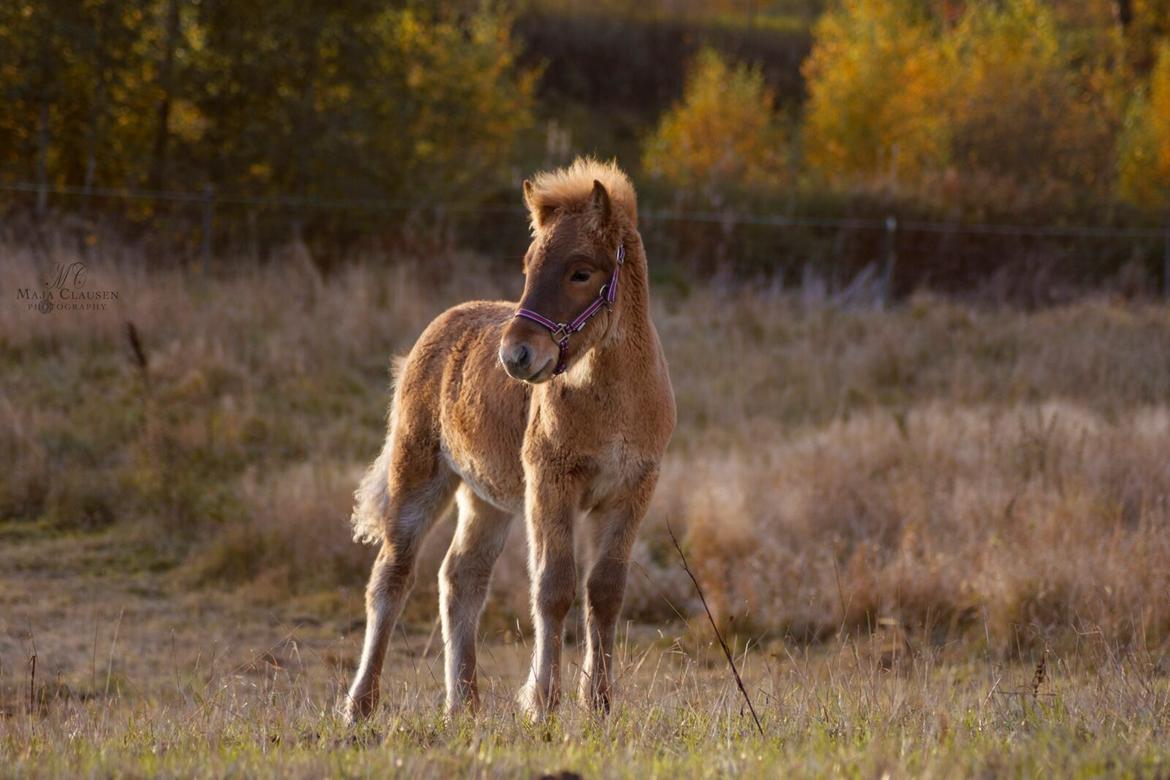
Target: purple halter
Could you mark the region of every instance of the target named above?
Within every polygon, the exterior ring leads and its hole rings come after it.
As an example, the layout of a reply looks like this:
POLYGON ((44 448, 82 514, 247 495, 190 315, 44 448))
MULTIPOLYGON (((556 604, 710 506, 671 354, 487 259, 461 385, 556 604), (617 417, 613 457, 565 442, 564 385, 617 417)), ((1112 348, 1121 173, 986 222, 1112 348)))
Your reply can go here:
POLYGON ((603 308, 611 306, 616 300, 620 269, 625 259, 624 245, 619 245, 616 256, 617 264, 608 282, 601 287, 597 298, 569 323, 558 323, 530 309, 518 308, 513 317, 526 319, 538 324, 547 329, 559 349, 558 362, 552 375, 559 375, 567 369, 569 337, 583 329, 589 320, 603 308))

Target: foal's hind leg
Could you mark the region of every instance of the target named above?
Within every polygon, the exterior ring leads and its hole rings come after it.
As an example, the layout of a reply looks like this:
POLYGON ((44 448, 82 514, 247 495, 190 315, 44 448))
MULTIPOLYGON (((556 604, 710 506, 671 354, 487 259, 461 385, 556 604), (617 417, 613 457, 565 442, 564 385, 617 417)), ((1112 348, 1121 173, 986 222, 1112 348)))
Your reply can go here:
POLYGON ((396 450, 390 457, 384 536, 381 549, 373 567, 366 594, 367 616, 366 632, 360 664, 346 699, 344 713, 350 723, 370 715, 379 699, 379 679, 389 639, 415 578, 414 567, 420 544, 434 521, 448 507, 458 480, 436 454, 432 457, 418 458, 418 454, 396 450))
POLYGON ((445 648, 447 704, 449 712, 454 713, 466 705, 474 710, 479 706, 476 671, 476 637, 479 620, 488 589, 492 570, 506 539, 512 515, 493 506, 480 498, 465 484, 457 492, 458 514, 457 529, 439 573, 440 607, 445 648))

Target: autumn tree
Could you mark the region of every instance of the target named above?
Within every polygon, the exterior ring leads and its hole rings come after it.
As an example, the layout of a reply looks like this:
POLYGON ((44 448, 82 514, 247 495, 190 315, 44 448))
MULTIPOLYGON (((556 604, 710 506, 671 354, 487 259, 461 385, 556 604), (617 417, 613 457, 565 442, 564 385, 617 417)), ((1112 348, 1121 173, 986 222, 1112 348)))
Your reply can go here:
POLYGON ((947 144, 947 171, 950 175, 943 193, 955 204, 970 210, 996 206, 1014 208, 1068 204, 1080 199, 1103 199, 1112 187, 1113 148, 1123 112, 1124 73, 1115 67, 1119 60, 1118 39, 1104 30, 1079 51, 1063 33, 1052 11, 1038 0, 1009 0, 998 5, 972 4, 957 26, 940 39, 946 87, 941 99, 947 144))
POLYGON ((932 21, 920 3, 909 0, 844 0, 838 8, 825 14, 814 28, 814 48, 803 67, 809 93, 804 113, 803 143, 807 165, 832 184, 840 185, 879 181, 889 186, 918 181, 926 171, 937 170, 946 161, 947 143, 943 101, 945 86, 941 55, 932 21))
POLYGON ((879 186, 969 211, 1011 209, 1107 195, 1111 186, 1112 146, 1121 118, 1125 83, 1117 37, 1104 31, 1090 45, 1072 46, 1051 9, 1038 0, 1008 0, 993 4, 968 3, 957 13, 931 14, 929 5, 905 0, 845 0, 838 10, 826 14, 816 28, 814 48, 804 68, 810 97, 805 111, 804 142, 811 170, 838 186, 879 186))
POLYGON ((463 21, 412 11, 385 11, 374 24, 381 43, 372 64, 370 85, 359 101, 375 128, 368 147, 381 187, 388 190, 390 180, 402 192, 417 192, 422 184, 432 200, 464 201, 501 181, 514 161, 517 135, 532 122, 533 98, 538 72, 517 67, 518 46, 512 37, 508 17, 481 10, 463 21))
POLYGON ((518 67, 510 17, 480 5, 448 13, 416 2, 253 0, 84 0, 17 0, 0 6, 0 179, 54 185, 196 190, 212 184, 221 192, 336 198, 367 197, 425 203, 443 199, 475 200, 498 188, 515 156, 517 135, 530 123, 535 73, 518 67))
POLYGON ((0 4, 0 164, 0 175, 25 181, 35 181, 42 190, 59 183, 85 186, 127 179, 139 164, 146 131, 140 117, 149 112, 154 76, 150 38, 146 33, 156 10, 151 0, 92 0, 83 4, 58 0, 19 1, 0 4))
POLYGON ((665 114, 644 146, 643 163, 648 173, 683 191, 699 193, 710 204, 719 206, 738 191, 773 192, 787 179, 787 150, 782 123, 777 115, 773 93, 767 86, 759 69, 745 64, 730 65, 713 49, 699 51, 691 67, 682 99, 665 114))
POLYGON ((1135 95, 1126 117, 1125 129, 1119 147, 1119 188, 1123 197, 1139 205, 1161 208, 1170 205, 1170 42, 1163 42, 1158 51, 1156 62, 1147 87, 1135 95))
POLYGON ((303 14, 301 3, 290 0, 209 5, 200 20, 209 44, 196 60, 209 85, 194 95, 199 112, 209 120, 206 135, 191 150, 226 188, 333 197, 432 198, 473 197, 497 185, 502 169, 513 157, 516 134, 530 122, 534 74, 518 70, 509 19, 486 10, 455 18, 438 12, 387 7, 364 0, 322 4, 311 14, 303 14))

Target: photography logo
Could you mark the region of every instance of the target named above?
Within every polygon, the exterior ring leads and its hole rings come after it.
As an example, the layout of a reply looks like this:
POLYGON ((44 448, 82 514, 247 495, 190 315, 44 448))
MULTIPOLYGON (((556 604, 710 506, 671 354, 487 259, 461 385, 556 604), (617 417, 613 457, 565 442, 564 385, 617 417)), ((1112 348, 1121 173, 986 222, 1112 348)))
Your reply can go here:
POLYGON ((110 289, 93 289, 88 285, 89 277, 88 268, 83 262, 76 262, 59 264, 45 279, 39 288, 17 288, 17 300, 27 306, 29 310, 47 314, 57 311, 105 311, 109 305, 119 301, 119 291, 110 289))

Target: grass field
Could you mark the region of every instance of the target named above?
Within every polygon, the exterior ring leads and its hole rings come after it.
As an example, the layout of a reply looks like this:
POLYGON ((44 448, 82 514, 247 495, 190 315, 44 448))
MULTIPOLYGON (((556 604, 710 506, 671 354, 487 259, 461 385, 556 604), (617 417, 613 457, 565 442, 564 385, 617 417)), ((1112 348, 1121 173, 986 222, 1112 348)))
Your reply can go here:
MULTIPOLYGON (((528 635, 523 539, 517 530, 497 574, 481 635, 486 710, 478 720, 442 721, 434 578, 451 523, 437 530, 424 551, 419 583, 391 652, 383 706, 371 725, 345 730, 332 709, 355 663, 362 630, 361 590, 374 551, 351 543, 346 522, 353 486, 382 438, 389 355, 406 350, 431 316, 461 299, 515 296, 520 280, 466 256, 399 264, 356 263, 323 278, 299 252, 261 269, 246 266, 211 277, 131 263, 91 264, 84 288, 118 292, 102 311, 35 311, 16 292, 42 282, 47 262, 8 246, 0 253, 0 775, 515 775, 573 772, 586 776, 1001 776, 1166 776, 1170 767, 1170 311, 1161 303, 1099 297, 1032 312, 917 296, 892 309, 839 307, 795 292, 748 285, 708 286, 658 296, 654 306, 678 395, 680 425, 636 553, 620 648, 617 710, 602 721, 570 704, 547 724, 523 722, 511 701, 525 670, 528 635), (730 637, 765 731, 757 735, 666 531, 668 521, 680 535, 721 627, 730 637)), ((570 631, 569 675, 576 673, 576 629, 570 631)))
POLYGON ((107 535, 6 545, 2 554, 6 624, 26 626, 32 635, 5 639, 5 712, 0 739, 5 776, 319 776, 400 773, 408 777, 530 776, 571 770, 585 777, 839 775, 870 777, 908 775, 1161 776, 1170 766, 1165 734, 1169 689, 1149 658, 1107 659, 1101 637, 1086 637, 1082 651, 1048 659, 1044 680, 1036 688, 1034 666, 929 647, 891 662, 869 638, 839 638, 814 648, 773 641, 740 650, 738 657, 763 721, 765 736, 757 736, 718 653, 701 630, 681 626, 629 627, 619 643, 620 704, 606 721, 570 705, 547 724, 533 725, 518 719, 510 698, 524 676, 527 647, 513 634, 489 634, 483 654, 486 710, 480 719, 443 723, 440 649, 425 631, 397 638, 389 663, 385 705, 371 724, 351 733, 331 711, 360 640, 360 628, 338 614, 324 617, 292 604, 264 609, 215 592, 180 593, 153 571, 126 572, 122 544, 107 535), (6 666, 34 646, 38 654, 35 710, 27 711, 28 666, 6 666))

